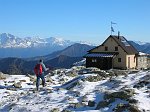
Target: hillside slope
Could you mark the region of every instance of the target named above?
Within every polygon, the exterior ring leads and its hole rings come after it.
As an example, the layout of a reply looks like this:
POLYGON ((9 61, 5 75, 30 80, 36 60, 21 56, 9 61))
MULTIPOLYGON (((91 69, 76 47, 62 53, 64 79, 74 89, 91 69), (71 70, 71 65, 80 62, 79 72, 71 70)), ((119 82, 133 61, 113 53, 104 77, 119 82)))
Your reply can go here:
POLYGON ((0 112, 26 112, 30 111, 35 112, 69 112, 73 111, 94 112, 149 112, 150 110, 150 92, 149 94, 150 88, 150 71, 141 71, 134 73, 127 71, 115 71, 117 70, 111 71, 101 71, 98 69, 93 68, 89 69, 85 69, 84 67, 74 67, 70 69, 60 69, 53 71, 49 74, 46 75, 46 79, 47 87, 43 88, 40 85, 40 90, 37 92, 35 88, 35 76, 14 75, 10 76, 5 74, 0 73, 0 99, 1 97, 0 104, 0 112), (82 71, 84 71, 84 74, 77 74, 82 71))

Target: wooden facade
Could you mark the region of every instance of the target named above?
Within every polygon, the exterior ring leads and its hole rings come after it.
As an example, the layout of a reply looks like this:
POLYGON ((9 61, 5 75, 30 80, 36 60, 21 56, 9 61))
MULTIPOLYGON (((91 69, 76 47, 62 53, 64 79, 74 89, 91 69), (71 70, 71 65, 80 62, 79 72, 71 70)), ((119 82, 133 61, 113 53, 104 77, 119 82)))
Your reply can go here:
POLYGON ((86 58, 86 64, 87 62, 86 67, 96 67, 101 69, 106 70, 113 68, 112 63, 112 59, 114 58, 108 57, 107 58, 105 57, 94 58, 88 57, 90 58, 86 58))

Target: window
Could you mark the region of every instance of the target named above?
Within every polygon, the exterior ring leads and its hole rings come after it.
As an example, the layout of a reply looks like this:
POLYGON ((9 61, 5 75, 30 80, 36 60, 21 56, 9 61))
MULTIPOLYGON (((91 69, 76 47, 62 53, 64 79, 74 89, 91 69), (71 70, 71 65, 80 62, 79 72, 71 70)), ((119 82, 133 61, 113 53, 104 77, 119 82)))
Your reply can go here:
POLYGON ((121 58, 118 58, 118 62, 121 62, 121 58))
POLYGON ((116 51, 118 51, 118 47, 116 45, 115 50, 116 51))
POLYGON ((108 47, 106 45, 105 50, 106 51, 108 51, 108 47))
POLYGON ((93 64, 94 63, 98 61, 96 59, 92 59, 93 64))

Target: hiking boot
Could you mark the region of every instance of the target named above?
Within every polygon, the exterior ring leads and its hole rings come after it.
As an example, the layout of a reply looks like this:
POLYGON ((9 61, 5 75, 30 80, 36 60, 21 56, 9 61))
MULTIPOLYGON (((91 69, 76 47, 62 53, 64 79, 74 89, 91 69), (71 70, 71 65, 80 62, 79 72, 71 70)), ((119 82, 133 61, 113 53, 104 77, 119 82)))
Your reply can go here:
POLYGON ((39 91, 39 88, 36 88, 37 91, 39 91))
POLYGON ((43 87, 47 86, 45 85, 47 84, 43 84, 43 87))

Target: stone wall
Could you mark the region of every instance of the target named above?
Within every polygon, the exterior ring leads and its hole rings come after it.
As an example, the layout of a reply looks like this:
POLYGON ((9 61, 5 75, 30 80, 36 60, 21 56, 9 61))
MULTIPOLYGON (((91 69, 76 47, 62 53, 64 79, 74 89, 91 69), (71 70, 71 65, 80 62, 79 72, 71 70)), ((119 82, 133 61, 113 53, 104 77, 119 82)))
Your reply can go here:
POLYGON ((137 59, 137 69, 147 69, 148 67, 148 60, 147 56, 138 56, 137 59))
POLYGON ((150 68, 150 57, 149 56, 147 61, 148 63, 148 68, 150 68))

